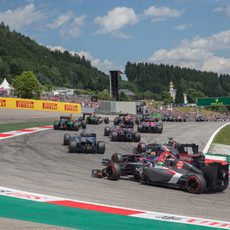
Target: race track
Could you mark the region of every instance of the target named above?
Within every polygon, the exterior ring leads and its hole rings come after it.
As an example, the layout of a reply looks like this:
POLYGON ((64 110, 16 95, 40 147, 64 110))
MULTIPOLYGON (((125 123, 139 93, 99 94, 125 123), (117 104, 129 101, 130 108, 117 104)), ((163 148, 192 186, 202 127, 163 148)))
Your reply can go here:
MULTIPOLYGON (((138 209, 198 217, 229 221, 230 205, 230 189, 228 188, 225 192, 217 194, 206 194, 196 195, 177 190, 144 185, 128 180, 111 181, 104 179, 91 178, 91 169, 97 168, 101 168, 101 158, 109 158, 115 152, 125 153, 131 152, 136 143, 114 142, 110 142, 109 138, 103 136, 104 124, 98 126, 88 125, 88 131, 97 133, 98 139, 106 142, 106 152, 104 155, 90 154, 71 154, 67 152, 67 147, 62 145, 63 139, 64 131, 56 131, 52 130, 14 138, 1 141, 0 156, 1 167, 0 168, 0 176, 1 186, 38 193, 63 197, 68 198, 138 209)), ((164 129, 163 134, 142 134, 142 139, 145 143, 156 141, 160 143, 166 142, 168 137, 176 137, 177 141, 184 143, 189 143, 194 142, 199 144, 202 151, 211 134, 224 123, 209 122, 203 123, 188 122, 186 123, 164 123, 164 129)))

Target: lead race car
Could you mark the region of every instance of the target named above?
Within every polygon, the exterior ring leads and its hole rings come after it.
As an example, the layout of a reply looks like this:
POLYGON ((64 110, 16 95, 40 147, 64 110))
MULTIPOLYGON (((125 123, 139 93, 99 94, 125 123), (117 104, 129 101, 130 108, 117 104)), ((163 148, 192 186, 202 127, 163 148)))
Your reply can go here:
POLYGON ((107 167, 101 170, 92 170, 92 176, 101 178, 105 177, 111 180, 117 180, 125 176, 130 176, 144 184, 149 184, 176 188, 188 191, 188 192, 196 194, 206 192, 223 192, 228 186, 229 180, 228 176, 229 164, 214 163, 210 164, 203 164, 198 167, 192 164, 180 159, 174 154, 168 150, 163 149, 163 151, 159 151, 153 155, 149 154, 128 154, 124 155, 117 153, 112 155, 111 159, 104 159, 101 163, 107 167))
POLYGON ((69 145, 69 152, 72 153, 95 153, 104 154, 105 150, 105 143, 102 141, 97 141, 96 134, 94 133, 86 133, 85 129, 82 133, 73 135, 65 134, 64 137, 64 145, 69 145))
POLYGON ((78 131, 80 128, 85 129, 86 127, 86 122, 81 119, 82 118, 77 119, 73 119, 72 115, 67 115, 69 116, 61 116, 59 120, 54 121, 53 128, 56 130, 71 130, 78 131))

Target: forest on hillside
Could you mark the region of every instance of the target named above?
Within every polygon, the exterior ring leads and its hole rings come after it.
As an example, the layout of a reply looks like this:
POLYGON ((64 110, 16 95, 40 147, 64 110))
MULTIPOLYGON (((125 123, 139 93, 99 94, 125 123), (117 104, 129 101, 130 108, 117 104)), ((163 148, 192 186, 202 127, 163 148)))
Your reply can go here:
POLYGON ((90 61, 86 60, 84 56, 72 55, 66 50, 63 54, 59 51, 52 51, 44 46, 40 45, 28 37, 14 31, 10 31, 10 28, 2 22, 0 25, 0 82, 3 78, 7 78, 10 83, 12 79, 19 75, 24 71, 33 71, 42 85, 50 85, 62 87, 96 90, 103 90, 109 86, 108 76, 91 65, 90 61))
POLYGON ((125 70, 126 75, 129 81, 132 85, 132 89, 136 91, 149 91, 158 94, 163 91, 168 91, 170 81, 172 81, 175 89, 180 90, 188 94, 191 94, 191 92, 195 92, 200 96, 216 97, 225 96, 230 96, 230 74, 222 74, 218 75, 217 73, 201 71, 195 70, 196 69, 183 68, 176 66, 160 64, 160 65, 155 64, 151 63, 135 63, 127 62, 125 70))
MULTIPOLYGON (((109 98, 108 90, 109 86, 109 80, 107 75, 91 65, 91 62, 83 57, 78 56, 77 54, 73 55, 66 51, 63 53, 59 51, 52 51, 46 47, 38 44, 37 42, 15 31, 11 31, 9 27, 2 22, 0 25, 0 82, 5 78, 11 83, 13 79, 24 71, 32 71, 42 85, 80 89, 88 89, 92 91, 96 94, 101 93, 101 98, 109 98)), ((197 97, 211 97, 230 96, 230 74, 224 74, 218 75, 217 73, 200 71, 192 69, 168 65, 148 63, 135 63, 127 62, 125 69, 125 73, 129 81, 119 80, 119 88, 123 88, 129 89, 134 92, 137 98, 145 98, 158 100, 169 99, 169 84, 171 80, 174 84, 174 88, 179 92, 187 93, 189 102, 194 102, 197 97)))

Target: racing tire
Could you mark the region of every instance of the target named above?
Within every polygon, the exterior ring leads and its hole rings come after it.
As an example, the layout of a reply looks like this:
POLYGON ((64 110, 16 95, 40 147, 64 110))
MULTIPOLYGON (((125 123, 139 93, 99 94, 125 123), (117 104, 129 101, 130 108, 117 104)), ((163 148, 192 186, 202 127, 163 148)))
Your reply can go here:
POLYGON ((73 122, 73 128, 75 131, 79 131, 79 127, 77 122, 73 122))
POLYGON ((54 130, 58 130, 59 126, 59 122, 57 121, 55 121, 53 125, 54 130))
POLYGON ((76 151, 77 146, 77 142, 75 141, 70 141, 69 144, 69 152, 71 153, 75 153, 76 151))
POLYGON ((84 121, 81 122, 82 129, 86 129, 86 122, 84 121))
POLYGON ((104 154, 105 150, 105 143, 102 141, 98 141, 97 144, 97 153, 102 154, 104 154))
POLYGON ((140 123, 137 128, 138 133, 139 132, 142 132, 142 125, 140 123))
POLYGON ((187 179, 185 184, 185 188, 188 192, 192 193, 197 194, 205 192, 206 188, 206 182, 205 178, 201 175, 197 174, 198 175, 193 174, 191 175, 189 175, 187 179))
POLYGON ((121 169, 119 164, 112 162, 114 163, 110 163, 106 168, 106 175, 109 180, 118 180, 120 178, 121 174, 121 169))
POLYGON ((117 116, 114 120, 114 125, 119 125, 119 118, 117 116))
POLYGON ((64 134, 63 146, 64 145, 69 145, 70 135, 71 134, 64 134))
POLYGON ((107 117, 104 118, 104 123, 107 124, 109 124, 109 118, 107 117))
POLYGON ((144 142, 140 142, 137 147, 137 152, 140 153, 145 153, 146 151, 146 144, 144 142))
POLYGON ((117 141, 118 139, 118 133, 116 132, 112 132, 111 139, 111 141, 117 141))
POLYGON ((114 153, 111 158, 111 161, 115 163, 120 163, 124 162, 124 160, 122 154, 118 153, 114 153))
POLYGON ((109 136, 110 130, 110 129, 107 125, 104 129, 104 136, 109 136))
POLYGON ((140 142, 141 138, 141 136, 140 132, 135 132, 134 135, 134 141, 136 142, 140 142))

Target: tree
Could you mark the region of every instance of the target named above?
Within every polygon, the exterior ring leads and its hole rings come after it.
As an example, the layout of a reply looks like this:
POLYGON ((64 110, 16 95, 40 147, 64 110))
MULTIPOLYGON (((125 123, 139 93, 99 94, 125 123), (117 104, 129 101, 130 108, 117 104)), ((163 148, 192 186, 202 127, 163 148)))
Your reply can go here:
POLYGON ((175 103, 177 104, 184 103, 184 99, 183 90, 180 84, 179 84, 177 88, 175 99, 175 103))
POLYGON ((39 98, 41 94, 42 90, 42 86, 37 79, 35 75, 34 75, 32 71, 25 71, 20 75, 18 76, 14 79, 13 80, 14 94, 19 97, 22 98, 29 98, 27 99, 35 98, 39 98))
POLYGON ((165 105, 169 104, 173 102, 173 98, 171 96, 169 92, 165 91, 164 90, 161 94, 161 99, 165 105))

